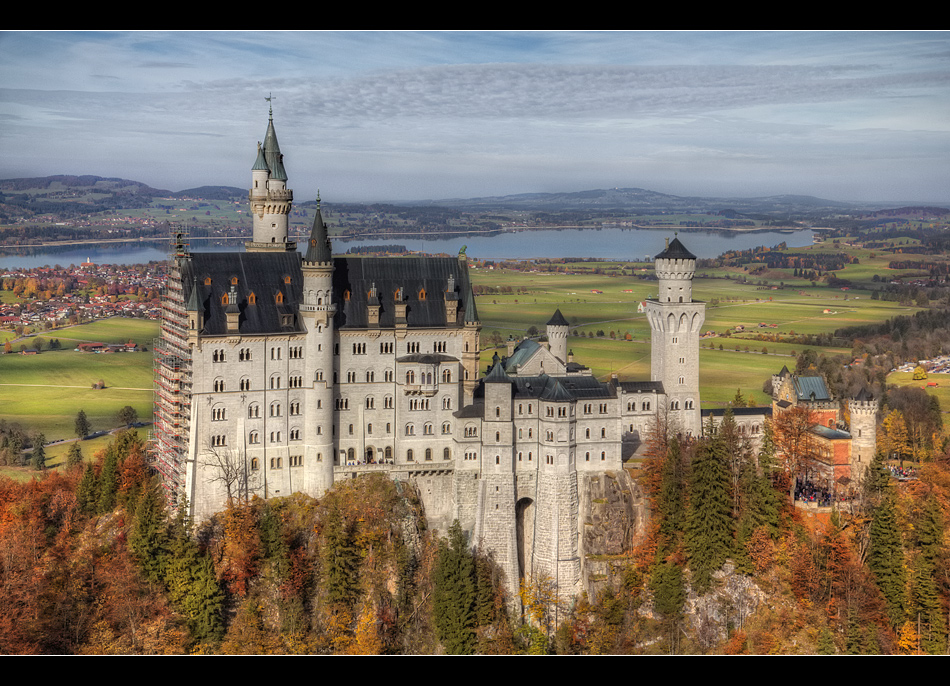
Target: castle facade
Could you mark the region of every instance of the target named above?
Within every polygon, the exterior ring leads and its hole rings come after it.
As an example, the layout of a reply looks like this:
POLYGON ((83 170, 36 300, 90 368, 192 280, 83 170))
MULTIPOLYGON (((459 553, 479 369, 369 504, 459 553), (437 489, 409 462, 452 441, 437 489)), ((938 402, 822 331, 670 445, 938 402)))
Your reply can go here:
POLYGON ((288 218, 293 199, 271 114, 251 172, 250 204, 254 234, 241 253, 194 253, 179 239, 163 305, 162 337, 156 344, 154 457, 171 502, 199 520, 225 508, 230 499, 285 496, 300 492, 319 497, 337 481, 377 472, 418 485, 431 526, 444 530, 457 518, 473 544, 490 549, 514 590, 522 576, 543 576, 554 581, 563 595, 581 591, 584 581, 582 517, 585 479, 622 469, 623 459, 635 452, 659 417, 684 436, 701 434, 698 355, 705 305, 692 299, 691 287, 696 258, 675 238, 655 259, 659 295, 645 304, 652 333, 651 379, 642 381, 596 380, 567 350, 569 324, 558 310, 547 324, 547 346, 531 340, 511 341, 504 357, 496 355, 486 376, 479 378, 480 325, 466 257, 334 257, 319 203, 306 247, 289 241, 288 218))

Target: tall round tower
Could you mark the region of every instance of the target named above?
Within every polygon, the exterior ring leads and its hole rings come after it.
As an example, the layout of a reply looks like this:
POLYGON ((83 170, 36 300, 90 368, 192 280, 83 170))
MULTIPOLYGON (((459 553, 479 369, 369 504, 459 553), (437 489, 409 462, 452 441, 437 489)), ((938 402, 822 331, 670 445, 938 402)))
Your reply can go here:
POLYGON ((865 389, 857 397, 848 401, 848 406, 850 417, 850 432, 852 437, 851 456, 851 478, 853 483, 859 483, 863 479, 864 473, 874 456, 876 448, 876 430, 878 403, 865 389))
POLYGON ((269 121, 263 144, 259 143, 256 160, 252 168, 252 186, 249 192, 249 198, 253 224, 253 240, 246 243, 246 251, 289 251, 296 250, 296 244, 288 240, 289 230, 289 218, 293 197, 293 191, 287 188, 287 177, 273 122, 272 105, 269 111, 269 121))
POLYGON ((655 271, 659 286, 658 298, 647 302, 647 312, 652 334, 651 367, 651 380, 662 382, 667 404, 668 416, 674 429, 688 435, 699 435, 701 431, 699 384, 699 340, 705 316, 705 303, 692 301, 692 281, 695 270, 696 257, 675 237, 655 259, 655 271))
POLYGON ((567 362, 567 341, 569 329, 569 324, 558 308, 546 325, 546 333, 548 340, 550 352, 559 360, 566 365, 567 362))
POLYGON ((317 208, 306 253, 302 261, 303 285, 303 302, 300 306, 300 313, 307 330, 307 339, 305 357, 305 377, 308 381, 305 393, 306 415, 307 419, 304 438, 306 446, 305 465, 306 492, 321 494, 333 486, 333 469, 336 446, 333 435, 334 417, 334 317, 337 309, 333 299, 333 279, 334 267, 327 227, 323 220, 318 196, 317 208))

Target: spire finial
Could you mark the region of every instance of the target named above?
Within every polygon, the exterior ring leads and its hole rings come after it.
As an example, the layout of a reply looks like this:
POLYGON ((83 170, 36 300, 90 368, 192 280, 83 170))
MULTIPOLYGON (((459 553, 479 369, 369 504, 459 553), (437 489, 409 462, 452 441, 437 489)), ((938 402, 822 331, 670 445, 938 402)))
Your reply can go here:
POLYGON ((269 104, 269 117, 272 121, 273 115, 272 101, 273 97, 271 93, 270 92, 269 94, 265 99, 269 104))

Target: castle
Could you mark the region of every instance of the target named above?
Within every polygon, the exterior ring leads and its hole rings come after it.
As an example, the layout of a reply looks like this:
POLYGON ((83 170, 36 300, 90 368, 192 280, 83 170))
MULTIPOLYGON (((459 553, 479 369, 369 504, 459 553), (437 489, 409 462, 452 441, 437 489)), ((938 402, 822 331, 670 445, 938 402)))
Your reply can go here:
POLYGON ((562 595, 580 592, 584 582, 582 529, 583 481, 621 468, 660 414, 682 435, 701 434, 698 352, 706 305, 691 298, 695 258, 676 238, 655 258, 659 295, 645 305, 653 337, 650 381, 599 381, 567 351, 568 323, 558 310, 547 324, 547 346, 529 340, 510 342, 506 357, 496 356, 485 378, 479 378, 480 325, 466 257, 334 257, 319 203, 305 251, 288 239, 288 217, 293 199, 271 114, 251 172, 250 204, 254 234, 241 253, 192 253, 179 238, 163 304, 162 336, 155 346, 155 423, 153 454, 171 502, 199 520, 223 509, 231 498, 286 496, 300 492, 319 497, 337 481, 377 472, 417 484, 431 526, 444 531, 457 518, 473 543, 490 549, 514 590, 522 576, 544 576, 554 581, 562 595))

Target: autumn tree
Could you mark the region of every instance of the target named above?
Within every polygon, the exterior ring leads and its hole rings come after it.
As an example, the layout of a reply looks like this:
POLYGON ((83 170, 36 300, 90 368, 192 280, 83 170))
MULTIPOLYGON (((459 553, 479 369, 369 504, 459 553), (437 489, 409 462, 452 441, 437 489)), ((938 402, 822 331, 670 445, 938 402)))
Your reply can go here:
POLYGON ((813 435, 810 428, 816 424, 815 414, 806 407, 798 405, 779 413, 773 419, 772 426, 776 455, 789 477, 789 499, 793 503, 796 478, 804 471, 808 462, 813 456, 815 451, 813 435))

